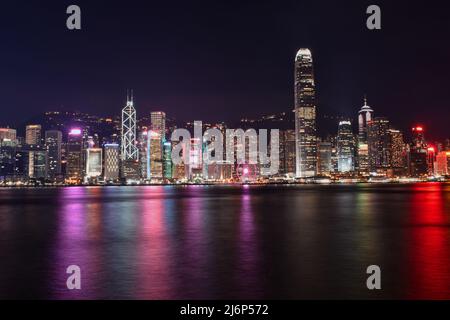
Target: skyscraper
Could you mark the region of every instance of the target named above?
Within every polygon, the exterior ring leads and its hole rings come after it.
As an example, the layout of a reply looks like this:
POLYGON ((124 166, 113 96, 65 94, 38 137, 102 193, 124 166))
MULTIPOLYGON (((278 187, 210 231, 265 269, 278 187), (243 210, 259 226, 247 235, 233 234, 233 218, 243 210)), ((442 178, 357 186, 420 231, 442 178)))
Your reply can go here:
POLYGON ((74 128, 69 132, 67 144, 67 157, 66 178, 69 183, 80 183, 83 177, 83 156, 82 152, 83 146, 83 136, 80 128, 74 128))
POLYGON ((358 114, 358 133, 357 156, 357 162, 359 174, 364 175, 368 175, 370 167, 369 162, 368 132, 368 124, 372 121, 373 117, 373 111, 367 104, 367 100, 364 96, 364 104, 360 110, 358 114))
POLYGON ((377 117, 370 122, 368 126, 368 134, 369 156, 370 171, 373 172, 381 171, 381 173, 386 171, 390 167, 390 163, 389 146, 390 142, 389 125, 390 127, 389 121, 385 118, 381 117, 377 117))
POLYGON ((140 178, 139 157, 139 152, 137 144, 136 127, 137 127, 136 116, 136 111, 134 107, 133 100, 133 96, 131 92, 131 97, 127 96, 127 100, 126 105, 122 110, 121 137, 122 149, 121 153, 122 165, 122 174, 124 179, 131 180, 137 180, 140 178))
POLYGON ((105 152, 104 169, 104 180, 107 182, 112 182, 116 181, 119 177, 119 169, 120 157, 119 144, 113 143, 104 145, 105 152))
POLYGON ((354 156, 355 152, 354 143, 354 138, 350 121, 340 121, 339 123, 337 141, 338 170, 340 172, 349 172, 354 171, 355 165, 354 156))
POLYGON ((45 132, 45 145, 47 146, 48 154, 48 177, 50 180, 54 180, 62 174, 61 167, 61 158, 62 132, 57 130, 49 130, 45 132))
POLYGON ((295 100, 295 128, 296 150, 296 177, 311 177, 316 175, 317 171, 317 154, 316 131, 316 110, 315 87, 312 56, 310 50, 303 48, 298 51, 295 60, 295 86, 294 90, 295 100))
POLYGON ((41 132, 42 130, 41 125, 27 125, 26 128, 26 132, 25 143, 29 145, 37 145, 41 144, 41 132))
POLYGON ((165 140, 166 126, 166 115, 164 112, 160 111, 155 111, 157 112, 151 112, 151 130, 158 133, 164 143, 165 140))
POLYGON ((408 162, 409 172, 412 177, 419 177, 427 175, 428 171, 428 164, 427 143, 424 136, 425 129, 421 126, 417 126, 412 128, 412 142, 409 149, 409 153, 408 162))
POLYGON ((393 129, 389 129, 389 156, 390 160, 389 160, 393 175, 398 176, 402 176, 405 174, 406 164, 406 150, 402 132, 398 130, 393 129))
POLYGON ((85 178, 89 180, 101 176, 102 172, 102 149, 100 148, 87 148, 86 151, 86 176, 85 178))
POLYGON ((318 171, 320 175, 326 176, 330 176, 333 171, 332 158, 332 151, 333 147, 331 141, 321 141, 319 142, 318 143, 318 171))

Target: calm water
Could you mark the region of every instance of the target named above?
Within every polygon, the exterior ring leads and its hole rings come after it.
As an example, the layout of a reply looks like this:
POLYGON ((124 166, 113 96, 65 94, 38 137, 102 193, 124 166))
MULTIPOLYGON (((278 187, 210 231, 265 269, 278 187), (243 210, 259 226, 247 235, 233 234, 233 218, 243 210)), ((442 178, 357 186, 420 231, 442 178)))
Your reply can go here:
POLYGON ((272 298, 276 299, 345 298, 450 298, 450 185, 429 183, 411 185, 295 186, 237 187, 223 186, 78 187, 47 189, 0 189, 0 298, 81 299, 118 298, 135 299, 215 299, 228 298, 249 299, 272 298), (366 267, 373 263, 382 268, 382 290, 377 292, 366 290, 366 267), (66 290, 66 267, 73 264, 80 265, 82 274, 82 291, 66 290))

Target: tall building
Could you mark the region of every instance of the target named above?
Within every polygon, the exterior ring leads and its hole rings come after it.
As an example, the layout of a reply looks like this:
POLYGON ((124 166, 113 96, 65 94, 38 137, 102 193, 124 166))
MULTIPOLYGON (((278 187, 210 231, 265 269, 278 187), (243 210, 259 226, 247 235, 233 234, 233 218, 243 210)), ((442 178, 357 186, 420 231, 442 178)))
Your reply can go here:
POLYGON ((377 117, 370 122, 368 126, 368 135, 369 157, 369 162, 370 172, 385 173, 390 167, 390 160, 389 149, 390 139, 389 130, 390 126, 389 121, 385 118, 381 117, 377 117))
POLYGON ((281 174, 288 177, 295 177, 296 168, 295 157, 296 153, 296 149, 295 130, 284 130, 280 132, 280 147, 279 151, 280 171, 281 174))
POLYGON ((412 142, 410 146, 409 145, 408 164, 409 172, 412 177, 416 177, 427 176, 429 168, 428 163, 428 147, 424 135, 425 131, 422 126, 417 126, 412 128, 412 142))
POLYGON ((170 141, 166 141, 163 145, 163 175, 164 179, 172 179, 173 175, 172 171, 173 171, 172 167, 173 167, 171 155, 172 149, 172 144, 170 141))
POLYGON ((325 176, 330 176, 333 171, 332 157, 332 153, 333 147, 331 142, 329 141, 322 141, 318 142, 318 166, 319 174, 325 176))
POLYGON ((436 159, 434 167, 435 171, 435 175, 440 176, 445 176, 450 175, 450 151, 441 151, 436 155, 436 159))
POLYGON ((102 149, 100 148, 87 148, 86 151, 86 161, 85 178, 89 180, 95 178, 96 178, 102 175, 102 149))
POLYGON ((47 149, 43 145, 29 144, 24 149, 28 151, 28 177, 34 179, 44 179, 47 177, 48 159, 47 149))
POLYGON ((151 112, 151 130, 158 133, 164 143, 165 139, 166 141, 165 133, 166 135, 166 115, 164 112, 160 111, 155 111, 157 112, 151 112))
POLYGON ((104 144, 105 153, 104 166, 104 180, 107 182, 114 182, 119 179, 120 167, 120 151, 119 144, 116 143, 104 144))
POLYGON ((83 178, 84 173, 83 162, 83 137, 81 129, 75 128, 70 130, 68 137, 66 149, 67 149, 66 164, 66 180, 70 183, 74 183, 76 184, 81 182, 83 178))
POLYGON ((62 132, 57 130, 49 130, 45 132, 45 145, 47 146, 48 154, 48 177, 50 180, 54 180, 62 174, 61 167, 62 142, 62 132))
POLYGON ((404 142, 403 135, 399 130, 389 129, 389 160, 390 166, 392 170, 393 175, 398 176, 402 176, 405 174, 406 162, 406 147, 404 142))
POLYGON ((354 154, 355 156, 355 149, 354 138, 352 130, 352 126, 350 121, 340 121, 339 123, 337 139, 337 145, 338 167, 338 171, 343 173, 344 172, 350 172, 354 171, 355 167, 354 154))
POLYGON ((136 111, 134 107, 133 100, 133 96, 131 93, 131 98, 127 97, 127 101, 126 105, 122 110, 121 135, 121 140, 122 148, 121 152, 122 166, 122 176, 127 180, 138 180, 140 177, 139 154, 137 143, 136 128, 137 128, 136 115, 136 111))
POLYGON ((373 118, 373 110, 367 104, 367 100, 365 96, 364 100, 364 104, 360 110, 358 114, 358 122, 357 157, 357 165, 359 174, 364 175, 368 175, 370 170, 369 157, 368 134, 368 127, 373 118))
POLYGON ((162 139, 159 133, 155 131, 151 130, 149 133, 148 138, 150 142, 150 147, 149 151, 150 155, 150 176, 151 180, 163 180, 163 148, 162 139))
POLYGON ((311 50, 303 48, 297 52, 295 60, 295 86, 294 90, 295 100, 295 124, 296 146, 296 178, 316 176, 317 171, 317 153, 316 130, 316 109, 315 86, 313 70, 313 62, 311 50))
POLYGON ((28 125, 26 126, 26 130, 25 143, 29 145, 37 145, 41 144, 41 132, 42 130, 41 125, 37 125, 33 124, 34 125, 28 125))

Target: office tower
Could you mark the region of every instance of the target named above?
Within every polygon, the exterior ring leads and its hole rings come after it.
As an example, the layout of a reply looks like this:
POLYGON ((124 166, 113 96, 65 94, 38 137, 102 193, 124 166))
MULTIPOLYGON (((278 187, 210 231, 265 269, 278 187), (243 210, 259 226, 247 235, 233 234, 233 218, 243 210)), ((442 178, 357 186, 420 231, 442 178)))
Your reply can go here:
POLYGON ((389 142, 390 142, 389 127, 389 122, 386 118, 380 117, 376 117, 369 123, 368 128, 369 162, 370 172, 374 173, 379 172, 377 173, 385 174, 387 169, 390 167, 389 142))
POLYGON ((350 121, 340 121, 338 126, 337 145, 338 167, 338 171, 342 173, 346 172, 350 172, 354 171, 355 167, 354 154, 355 156, 355 149, 354 138, 352 130, 352 126, 350 121))
POLYGON ((113 182, 117 181, 119 177, 120 165, 120 151, 119 144, 115 143, 104 144, 105 153, 104 168, 104 180, 107 182, 113 182))
POLYGON ((428 147, 425 138, 424 134, 425 130, 422 126, 417 126, 412 128, 412 142, 409 148, 409 152, 408 161, 409 172, 412 177, 418 177, 427 176, 429 168, 428 163, 428 147))
POLYGON ((62 138, 62 132, 57 130, 49 130, 45 132, 45 144, 47 148, 48 152, 48 178, 53 181, 62 174, 61 168, 62 138))
POLYGON ((41 125, 27 125, 26 128, 26 132, 25 143, 29 145, 37 145, 41 144, 41 129, 42 131, 41 125))
POLYGON ((82 152, 83 148, 83 137, 81 129, 77 128, 72 128, 69 133, 66 148, 67 153, 66 162, 67 160, 66 169, 66 179, 68 183, 77 184, 81 182, 84 174, 83 163, 83 156, 82 152))
POLYGON ((405 174, 406 162, 406 149, 402 133, 398 130, 393 129, 389 129, 389 158, 390 167, 392 170, 392 174, 396 176, 402 176, 405 174))
POLYGON ((161 180, 163 177, 163 148, 162 139, 159 133, 155 131, 151 130, 148 137, 150 146, 149 153, 150 151, 150 176, 151 180, 161 180))
POLYGON ((202 156, 202 144, 199 138, 191 138, 191 140, 190 147, 191 147, 189 155, 188 174, 189 180, 193 181, 197 181, 201 179, 202 179, 203 175, 202 156))
POLYGON ((441 151, 436 155, 436 159, 435 163, 434 168, 435 169, 434 174, 438 176, 445 176, 450 175, 450 151, 441 151))
POLYGON ((285 174, 289 177, 295 177, 296 167, 296 149, 295 130, 285 130, 284 133, 284 143, 285 141, 284 151, 285 153, 284 158, 285 166, 284 164, 285 170, 285 174))
POLYGON ((166 115, 165 113, 161 111, 156 111, 158 112, 151 112, 151 130, 157 133, 158 133, 163 143, 166 139, 165 135, 166 133, 166 115))
POLYGON ((318 144, 318 169, 319 175, 328 176, 330 176, 333 171, 332 156, 332 151, 333 149, 331 141, 319 141, 318 144))
POLYGON ((357 157, 357 162, 358 170, 359 174, 365 176, 369 174, 370 169, 369 158, 368 135, 368 124, 372 121, 373 117, 373 110, 367 104, 367 100, 365 96, 364 100, 364 104, 360 110, 358 114, 358 134, 357 157))
POLYGON ((164 179, 172 179, 172 160, 171 156, 172 148, 172 144, 170 141, 166 141, 163 145, 163 175, 164 179))
POLYGON ((85 176, 87 180, 90 180, 97 177, 101 176, 102 172, 102 149, 100 148, 89 148, 87 149, 86 150, 86 171, 85 169, 86 174, 85 176))
POLYGON ((139 154, 140 174, 141 178, 150 180, 150 153, 149 155, 150 147, 150 142, 148 138, 148 132, 147 127, 142 127, 142 131, 138 133, 138 144, 139 154))
POLYGON ((5 128, 0 128, 0 145, 13 145, 17 144, 17 140, 16 131, 15 129, 5 128))
POLYGON ((315 87, 313 69, 313 62, 311 53, 309 49, 300 49, 297 53, 295 60, 295 113, 296 154, 296 177, 301 178, 315 176, 317 169, 317 153, 316 130, 316 110, 315 87))
POLYGON ((133 100, 133 96, 131 93, 131 97, 127 97, 126 106, 122 110, 121 136, 122 150, 121 154, 122 164, 122 176, 127 180, 132 180, 134 181, 139 180, 140 176, 139 157, 139 151, 137 146, 136 125, 136 111, 134 107, 133 100))
POLYGON ((47 154, 47 150, 45 146, 31 144, 24 147, 23 149, 28 151, 28 177, 31 179, 45 179, 47 176, 48 158, 47 154))

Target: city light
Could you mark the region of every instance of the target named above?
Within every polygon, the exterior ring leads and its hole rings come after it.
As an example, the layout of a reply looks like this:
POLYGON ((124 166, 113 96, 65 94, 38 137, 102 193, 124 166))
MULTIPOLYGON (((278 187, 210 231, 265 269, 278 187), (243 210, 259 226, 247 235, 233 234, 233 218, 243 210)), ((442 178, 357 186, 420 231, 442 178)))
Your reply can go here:
POLYGON ((72 128, 69 133, 69 135, 81 135, 81 129, 77 128, 72 128))

